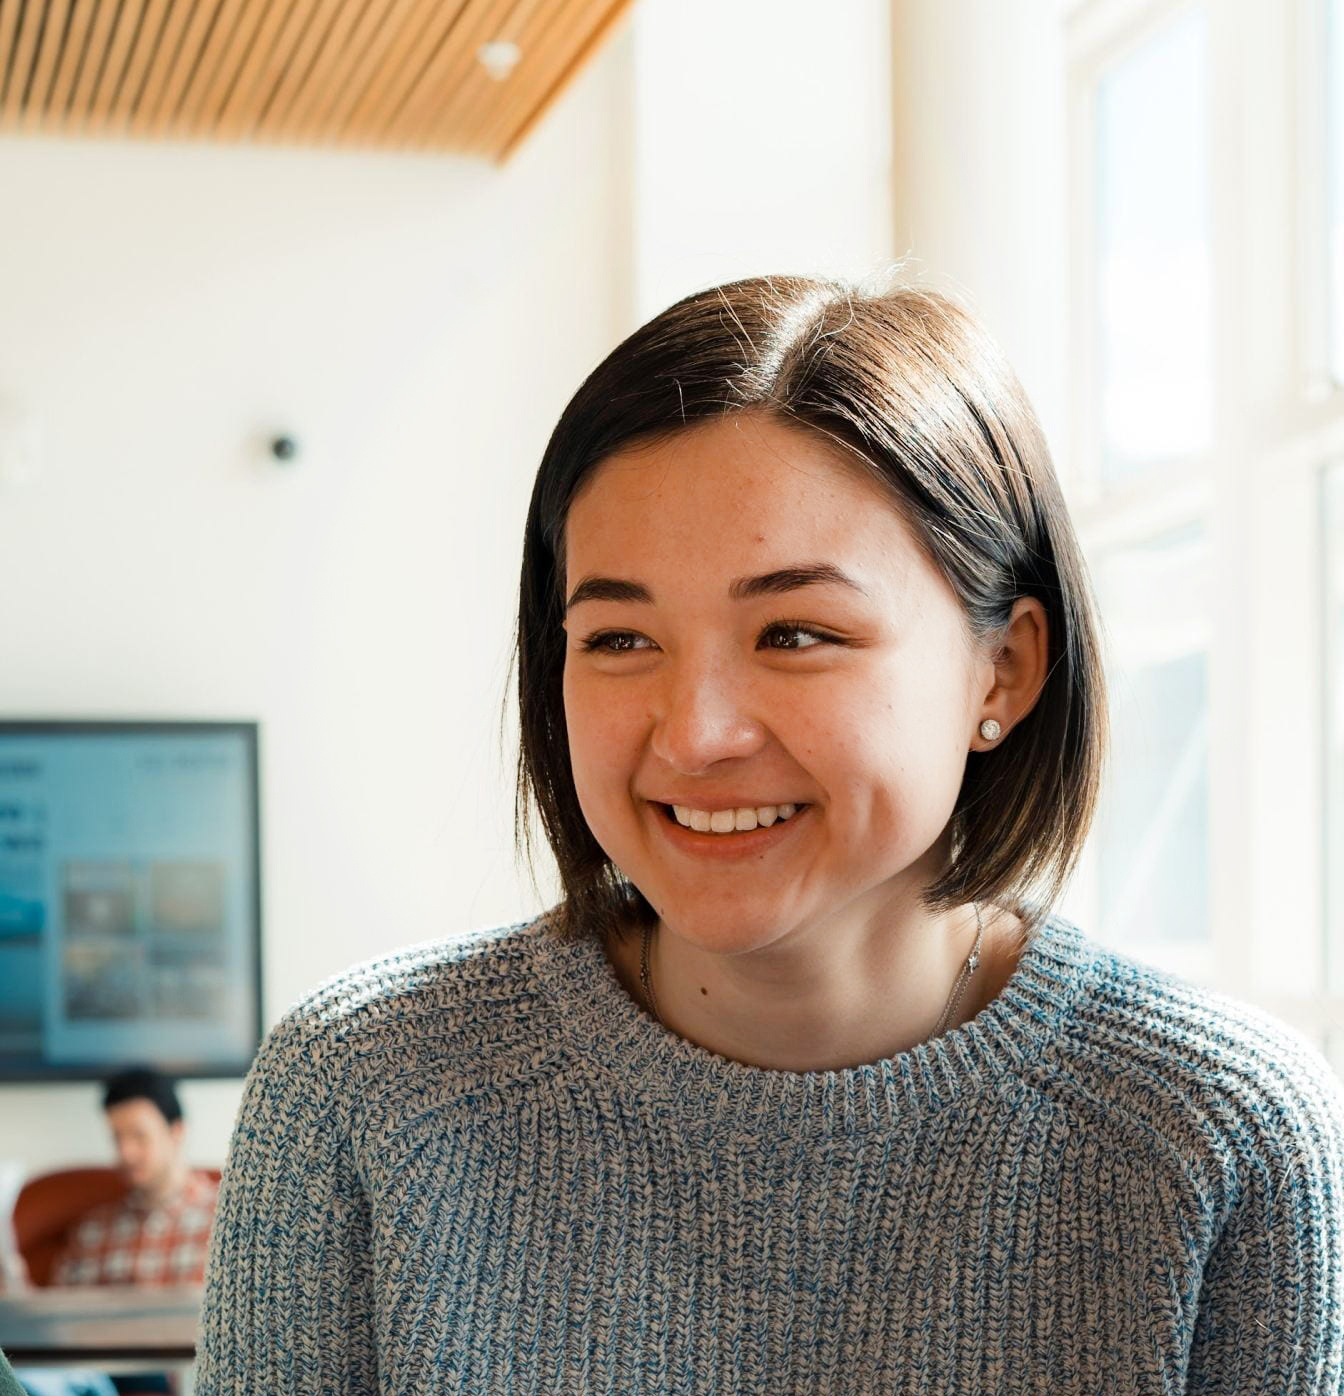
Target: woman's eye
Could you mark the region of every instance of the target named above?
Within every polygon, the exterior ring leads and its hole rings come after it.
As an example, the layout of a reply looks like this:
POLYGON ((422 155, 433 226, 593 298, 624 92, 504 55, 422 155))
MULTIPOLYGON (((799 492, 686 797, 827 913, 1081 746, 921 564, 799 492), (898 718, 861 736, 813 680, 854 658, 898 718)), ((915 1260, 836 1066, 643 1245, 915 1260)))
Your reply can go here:
POLYGON ((623 653, 635 650, 641 647, 641 643, 647 643, 644 637, 632 632, 614 632, 608 631, 595 634, 584 639, 581 643, 581 649, 586 653, 592 652, 605 653, 623 653))
POLYGON ((831 637, 823 633, 804 626, 790 623, 778 623, 767 628, 760 639, 770 648, 795 650, 811 648, 829 642, 831 637))
MULTIPOLYGON (((767 627, 761 634, 760 646, 768 649, 797 651, 837 642, 834 636, 798 623, 780 622, 767 627)), ((618 631, 601 631, 578 641, 581 652, 612 655, 635 652, 654 647, 652 641, 638 632, 618 631)))

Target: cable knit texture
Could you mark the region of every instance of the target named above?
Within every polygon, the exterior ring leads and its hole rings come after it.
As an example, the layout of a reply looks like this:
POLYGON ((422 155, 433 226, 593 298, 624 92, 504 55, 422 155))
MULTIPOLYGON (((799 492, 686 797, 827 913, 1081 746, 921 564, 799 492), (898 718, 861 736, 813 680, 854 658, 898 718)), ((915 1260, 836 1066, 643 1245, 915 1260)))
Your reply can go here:
POLYGON ((1310 1396, 1344 1393, 1344 1092, 1319 1053, 1277 1018, 1109 951, 1056 915, 1031 939, 1005 989, 971 1021, 913 1050, 855 1069, 798 1073, 743 1066, 664 1029, 626 994, 598 941, 559 942, 536 922, 420 945, 350 970, 313 991, 270 1032, 248 1076, 221 1188, 207 1279, 196 1387, 199 1396, 359 1393, 808 1393, 1310 1396))

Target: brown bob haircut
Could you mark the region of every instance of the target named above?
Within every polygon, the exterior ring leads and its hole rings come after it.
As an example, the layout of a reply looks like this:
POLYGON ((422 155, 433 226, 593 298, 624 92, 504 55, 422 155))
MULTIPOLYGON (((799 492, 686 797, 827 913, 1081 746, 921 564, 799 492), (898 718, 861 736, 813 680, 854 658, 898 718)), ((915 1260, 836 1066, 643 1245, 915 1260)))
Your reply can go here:
POLYGON ((569 507, 591 472, 613 453, 728 414, 754 411, 825 438, 883 485, 909 529, 958 596, 971 643, 996 644, 1019 596, 1038 597, 1048 615, 1048 674, 1034 706, 992 750, 971 751, 952 816, 948 866, 920 895, 930 914, 981 901, 1012 910, 1033 934, 1052 910, 1074 870, 1094 814, 1108 742, 1108 711, 1091 584, 1038 421, 1012 369, 976 319, 940 292, 898 284, 860 286, 815 278, 771 277, 736 281, 683 298, 630 335, 597 366, 570 400, 550 437, 531 495, 522 560, 516 655, 520 725, 516 833, 529 860, 534 808, 557 862, 564 897, 547 916, 552 932, 567 938, 637 929, 655 918, 650 904, 616 869, 585 823, 574 788, 563 702, 564 531, 569 507))

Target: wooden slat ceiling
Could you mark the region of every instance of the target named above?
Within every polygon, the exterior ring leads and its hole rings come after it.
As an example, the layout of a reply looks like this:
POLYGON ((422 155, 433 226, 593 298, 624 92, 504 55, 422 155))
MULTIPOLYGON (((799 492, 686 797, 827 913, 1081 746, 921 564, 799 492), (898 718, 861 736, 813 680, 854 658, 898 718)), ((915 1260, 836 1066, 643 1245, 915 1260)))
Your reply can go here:
POLYGON ((630 0, 0 0, 0 136, 15 133, 212 140, 460 152, 503 160, 513 151, 625 10, 630 0), (511 51, 517 62, 501 77, 511 51))

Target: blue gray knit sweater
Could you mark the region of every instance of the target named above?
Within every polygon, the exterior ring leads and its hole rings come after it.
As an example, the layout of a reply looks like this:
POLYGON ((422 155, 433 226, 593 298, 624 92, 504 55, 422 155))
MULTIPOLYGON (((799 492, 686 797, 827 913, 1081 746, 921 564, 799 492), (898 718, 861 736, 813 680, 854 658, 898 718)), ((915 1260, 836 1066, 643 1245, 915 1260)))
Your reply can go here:
POLYGON ((1313 1396, 1344 1392, 1344 1092, 1318 1052, 1275 1018, 1107 951, 1057 915, 1031 940, 1006 988, 971 1021, 918 1048, 868 1066, 800 1074, 737 1064, 667 1031, 627 996, 597 940, 565 943, 529 924, 409 948, 326 981, 273 1028, 250 1071, 224 1174, 207 1281, 196 1389, 201 1396, 284 1396, 288 1393, 762 1393, 860 1393, 1313 1396))

